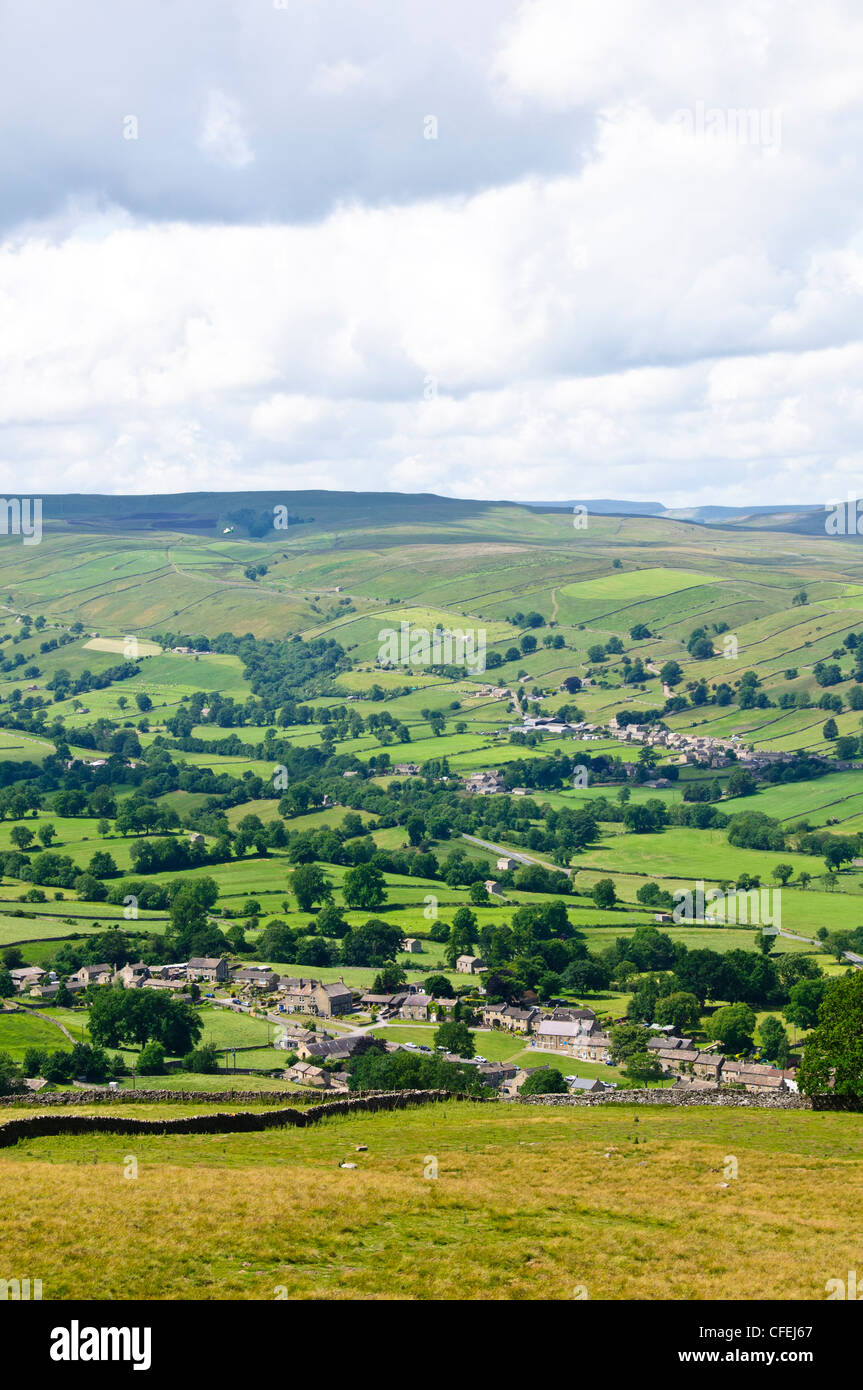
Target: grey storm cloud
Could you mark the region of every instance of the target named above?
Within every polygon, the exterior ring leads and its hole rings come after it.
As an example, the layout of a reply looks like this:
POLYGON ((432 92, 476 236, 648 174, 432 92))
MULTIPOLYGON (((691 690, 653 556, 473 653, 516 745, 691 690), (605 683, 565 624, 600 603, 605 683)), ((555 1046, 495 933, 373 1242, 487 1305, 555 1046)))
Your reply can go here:
POLYGON ((0 174, 4 190, 0 218, 6 227, 56 213, 68 201, 103 200, 146 218, 253 223, 318 218, 345 201, 384 202, 473 191, 525 175, 572 166, 573 156, 593 125, 589 114, 562 123, 554 113, 503 100, 490 63, 501 22, 518 11, 514 0, 438 0, 431 6, 402 0, 290 0, 148 0, 147 4, 52 0, 34 7, 28 0, 5 0, 0 9, 4 76, 0 101, 0 174), (438 139, 425 139, 429 115, 438 121, 438 139))

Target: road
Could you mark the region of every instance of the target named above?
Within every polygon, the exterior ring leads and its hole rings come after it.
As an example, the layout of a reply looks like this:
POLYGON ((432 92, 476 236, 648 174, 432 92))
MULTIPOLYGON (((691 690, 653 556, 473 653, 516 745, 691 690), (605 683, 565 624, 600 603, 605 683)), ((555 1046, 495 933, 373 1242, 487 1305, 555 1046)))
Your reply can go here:
POLYGON ((469 842, 484 848, 526 864, 535 864, 554 872, 571 874, 572 871, 530 855, 500 846, 463 832, 461 837, 469 842))

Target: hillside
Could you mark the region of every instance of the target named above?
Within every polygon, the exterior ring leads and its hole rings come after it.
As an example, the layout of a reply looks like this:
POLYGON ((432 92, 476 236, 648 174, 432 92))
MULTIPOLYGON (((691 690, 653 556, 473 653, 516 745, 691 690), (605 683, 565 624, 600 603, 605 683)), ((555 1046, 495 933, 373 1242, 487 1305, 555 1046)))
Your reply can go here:
MULTIPOLYGON (((25 1151, 0 1150, 0 1175, 9 1209, 27 1208, 29 1221, 3 1236, 9 1267, 39 1268, 46 1298, 375 1299, 661 1300, 824 1299, 826 1279, 855 1266, 855 1237, 845 1215, 848 1190, 861 1175, 858 1116, 788 1112, 618 1107, 571 1110, 518 1106, 446 1104, 413 1111, 331 1120, 307 1130, 272 1130, 260 1135, 135 1137, 136 1181, 117 1180, 130 1140, 108 1135, 28 1140, 25 1151), (736 1155, 739 1177, 726 1181, 727 1155, 736 1155), (86 1188, 81 1186, 81 1161, 88 1164, 86 1188)), ((160 1108, 128 1105, 122 1113, 161 1114, 160 1108)))

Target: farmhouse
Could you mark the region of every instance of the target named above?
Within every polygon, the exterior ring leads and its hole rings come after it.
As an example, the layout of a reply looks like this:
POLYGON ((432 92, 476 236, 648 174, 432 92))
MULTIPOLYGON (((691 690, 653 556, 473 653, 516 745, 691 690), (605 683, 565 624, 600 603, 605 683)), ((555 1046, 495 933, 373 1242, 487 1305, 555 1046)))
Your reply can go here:
POLYGON ((192 957, 187 964, 186 975, 188 980, 203 980, 213 982, 223 982, 227 980, 229 971, 228 964, 224 958, 206 957, 192 957))
POLYGON ((42 981, 31 987, 29 992, 31 997, 50 999, 59 993, 60 986, 58 982, 42 981))
POLYGON ((502 1004, 492 1004, 485 1007, 482 1013, 483 1026, 518 1033, 529 1034, 542 1017, 540 1008, 523 1009, 502 1004))
POLYGON ((465 781, 464 785, 467 792, 483 795, 501 794, 505 789, 503 781, 497 772, 485 770, 471 774, 465 781))
POLYGON ((609 1036, 598 1029, 595 1018, 589 1026, 584 1026, 586 1021, 578 1019, 568 1020, 542 1019, 534 1030, 535 1038, 534 1046, 567 1054, 584 1061, 607 1061, 610 1056, 611 1041, 609 1036))
POLYGON ((400 1016, 404 1019, 424 1021, 429 1018, 429 1008, 432 1003, 432 997, 424 993, 414 993, 408 995, 400 1009, 400 1016))
POLYGON ((486 969, 482 960, 478 957, 467 955, 461 955, 456 962, 456 969, 458 973, 471 974, 476 974, 486 969))
POLYGON ((327 984, 317 983, 313 995, 317 1007, 316 1012, 320 1015, 326 1017, 348 1014, 353 1011, 353 991, 341 980, 327 984))
POLYGON ((502 856, 497 860, 496 867, 499 871, 507 871, 513 869, 517 866, 517 861, 509 856, 502 856))
POLYGON ((322 1038, 312 1032, 295 1047, 300 1059, 315 1061, 345 1061, 365 1051, 374 1044, 374 1040, 366 1034, 353 1034, 339 1038, 322 1038))
POLYGON ((113 967, 107 963, 84 965, 76 972, 68 977, 69 984, 85 988, 92 984, 110 984, 114 974, 113 967))
POLYGON ((407 937, 402 944, 402 950, 408 953, 414 954, 423 953, 423 947, 422 942, 419 938, 407 937))
POLYGON ((299 1061, 284 1072, 284 1077, 297 1083, 324 1088, 328 1087, 330 1083, 329 1074, 322 1068, 306 1061, 299 1061))
POLYGON ((598 1093, 613 1089, 612 1083, 604 1082, 598 1078, 584 1078, 576 1076, 566 1078, 570 1091, 586 1094, 598 1093))
POLYGON ((280 978, 275 971, 261 966, 248 966, 233 971, 232 976, 233 982, 257 987, 269 992, 274 990, 277 986, 280 978))
POLYGON ((141 961, 135 964, 129 963, 113 975, 113 983, 122 985, 126 988, 141 988, 150 976, 150 968, 141 961))
POLYGON ((11 977, 17 991, 24 992, 37 983, 47 972, 39 966, 27 966, 13 969, 9 971, 11 977))

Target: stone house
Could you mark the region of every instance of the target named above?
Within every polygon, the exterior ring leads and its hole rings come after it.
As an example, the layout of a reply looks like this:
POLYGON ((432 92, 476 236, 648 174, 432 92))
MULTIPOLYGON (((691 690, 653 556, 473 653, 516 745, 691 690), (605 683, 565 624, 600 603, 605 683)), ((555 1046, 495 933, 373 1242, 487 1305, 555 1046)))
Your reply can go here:
POLYGON ((321 1088, 327 1088, 330 1083, 329 1074, 322 1068, 306 1061, 299 1061, 284 1072, 284 1077, 300 1084, 315 1086, 321 1088))
POLYGON ((233 971, 232 978, 233 983, 245 984, 258 987, 268 992, 275 990, 279 982, 279 975, 273 970, 258 966, 249 966, 233 971))
POLYGON ((45 970, 38 966, 27 966, 11 969, 9 973, 17 992, 25 992, 40 981, 46 974, 45 970))
POLYGON ((43 999, 50 999, 57 995, 60 987, 58 982, 52 982, 45 980, 34 985, 30 988, 29 993, 31 997, 43 999))
POLYGON ((313 979, 286 977, 282 976, 280 980, 280 987, 283 993, 285 1007, 287 1011, 312 1014, 317 1012, 316 1002, 314 998, 314 991, 319 982, 313 979))
POLYGON ((456 969, 458 973, 471 974, 476 974, 485 968, 481 958, 475 956, 463 955, 456 960, 456 969))
POLYGON ((326 984, 317 982, 313 991, 313 997, 318 1015, 325 1017, 339 1016, 353 1012, 353 991, 341 980, 326 984))
POLYGON ((430 1007, 432 1003, 432 997, 424 993, 415 993, 407 996, 399 1012, 401 1018, 417 1021, 428 1021, 430 1007))
POLYGON ((69 983, 85 988, 92 984, 110 984, 114 974, 113 968, 108 962, 90 965, 85 965, 69 977, 69 983))
POLYGON ((223 982, 228 979, 229 969, 226 959, 211 957, 192 957, 187 964, 186 971, 187 980, 202 980, 210 982, 223 982))
POLYGON ((513 1033, 530 1034, 542 1018, 541 1010, 537 1008, 526 1009, 499 1004, 486 1006, 482 1014, 483 1026, 508 1031, 513 1033))
POLYGON ((502 856, 497 859, 496 868, 500 871, 507 871, 513 869, 517 866, 517 861, 509 856, 502 856))
POLYGON ((150 977, 150 968, 142 962, 127 964, 114 974, 113 983, 122 985, 126 988, 141 988, 150 977))
POLYGON ((407 937, 402 944, 402 950, 408 953, 415 954, 423 953, 423 947, 422 942, 419 938, 407 937))

